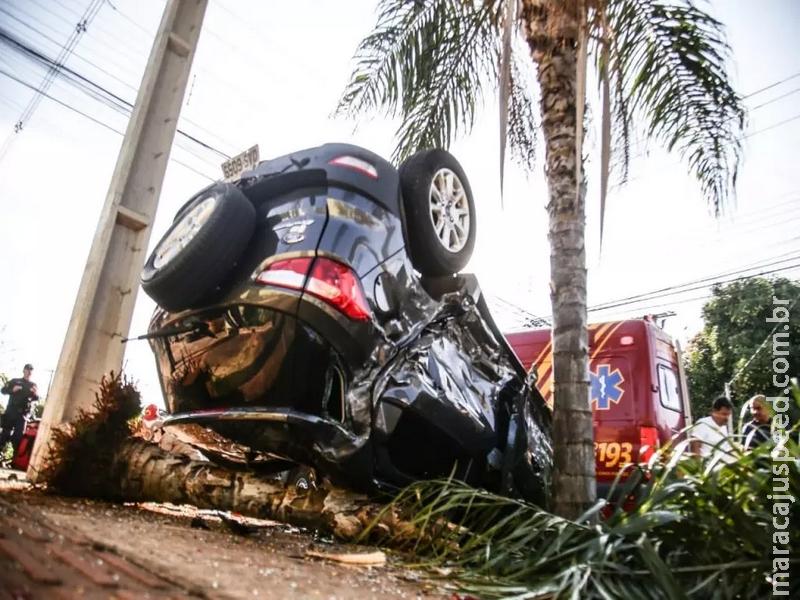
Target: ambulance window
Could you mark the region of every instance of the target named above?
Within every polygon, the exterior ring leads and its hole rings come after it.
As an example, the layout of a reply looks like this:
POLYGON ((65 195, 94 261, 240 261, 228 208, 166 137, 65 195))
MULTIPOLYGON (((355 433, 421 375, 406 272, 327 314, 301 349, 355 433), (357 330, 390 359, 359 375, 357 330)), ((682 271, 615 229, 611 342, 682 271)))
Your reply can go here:
POLYGON ((661 403, 665 408, 679 412, 682 412, 682 406, 678 381, 676 376, 673 370, 663 365, 658 365, 659 383, 659 393, 661 403))

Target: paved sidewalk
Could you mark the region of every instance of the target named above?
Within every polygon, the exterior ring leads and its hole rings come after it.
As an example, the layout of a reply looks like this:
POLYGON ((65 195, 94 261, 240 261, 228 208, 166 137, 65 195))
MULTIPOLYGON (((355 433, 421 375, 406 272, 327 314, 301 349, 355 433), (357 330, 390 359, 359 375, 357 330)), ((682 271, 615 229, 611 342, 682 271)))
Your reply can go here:
POLYGON ((85 600, 104 599, 126 600, 143 599, 177 599, 190 598, 179 587, 135 564, 125 557, 99 547, 76 533, 58 527, 29 509, 0 499, 0 600, 77 599, 85 600))
POLYGON ((426 580, 418 570, 408 567, 403 557, 390 554, 379 564, 346 564, 335 557, 372 553, 375 549, 339 543, 324 536, 276 522, 189 507, 155 503, 123 504, 53 495, 34 490, 28 482, 0 480, 0 600, 34 600, 56 598, 104 599, 199 598, 212 600, 452 600, 457 597, 441 582, 426 580))

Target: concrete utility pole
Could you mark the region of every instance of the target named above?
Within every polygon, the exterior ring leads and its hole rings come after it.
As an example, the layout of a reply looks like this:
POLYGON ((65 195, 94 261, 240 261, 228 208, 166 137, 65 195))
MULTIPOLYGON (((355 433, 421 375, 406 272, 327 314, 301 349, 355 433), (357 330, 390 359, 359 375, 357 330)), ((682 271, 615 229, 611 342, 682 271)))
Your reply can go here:
POLYGON ((34 482, 47 460, 52 428, 75 418, 79 409, 90 410, 102 378, 111 371, 120 372, 125 349, 120 340, 129 334, 140 277, 170 153, 208 0, 167 0, 166 5, 123 142, 87 263, 40 426, 28 471, 28 478, 34 482))

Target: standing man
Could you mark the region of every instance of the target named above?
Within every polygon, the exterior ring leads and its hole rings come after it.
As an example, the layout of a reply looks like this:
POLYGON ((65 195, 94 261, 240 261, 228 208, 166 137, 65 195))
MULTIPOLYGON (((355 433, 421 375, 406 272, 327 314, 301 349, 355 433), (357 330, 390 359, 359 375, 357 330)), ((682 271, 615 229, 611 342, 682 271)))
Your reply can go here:
POLYGON ((744 437, 744 449, 749 450, 759 446, 765 442, 771 440, 770 416, 766 404, 766 397, 763 395, 757 395, 750 399, 749 404, 750 411, 753 417, 753 420, 744 425, 742 432, 744 437))
POLYGON ((32 402, 39 400, 37 386, 31 379, 34 367, 30 364, 25 364, 23 371, 23 377, 11 379, 1 390, 2 394, 9 395, 9 400, 5 411, 0 418, 0 453, 3 452, 9 440, 12 442, 13 456, 17 451, 22 440, 27 423, 27 418, 30 412, 32 402))
POLYGON ((689 433, 692 440, 690 446, 691 451, 697 456, 702 459, 710 456, 713 452, 723 460, 728 463, 734 462, 737 458, 734 448, 728 438, 730 434, 727 428, 727 424, 733 408, 731 403, 725 396, 719 396, 712 404, 711 415, 697 420, 695 426, 689 433))

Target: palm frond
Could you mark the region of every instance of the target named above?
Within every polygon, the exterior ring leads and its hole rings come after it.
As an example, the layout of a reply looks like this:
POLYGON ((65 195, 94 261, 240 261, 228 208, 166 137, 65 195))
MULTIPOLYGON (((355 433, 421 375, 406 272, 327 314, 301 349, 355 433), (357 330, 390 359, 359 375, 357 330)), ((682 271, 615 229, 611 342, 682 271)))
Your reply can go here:
POLYGON ((508 133, 509 100, 511 80, 513 34, 517 21, 517 0, 504 0, 504 11, 502 45, 500 65, 499 106, 500 128, 500 177, 501 207, 503 207, 505 157, 508 133))
POLYGON ((746 116, 740 97, 732 88, 726 70, 730 49, 725 39, 722 24, 700 9, 690 0, 610 0, 606 9, 610 48, 608 71, 615 92, 612 108, 616 118, 616 141, 622 149, 623 171, 627 172, 629 153, 628 127, 632 117, 645 125, 647 137, 660 140, 669 151, 677 150, 699 182, 716 215, 720 215, 734 190, 742 153, 741 134, 745 126, 746 116))
MULTIPOLYGON (((400 120, 393 160, 401 161, 417 150, 434 147, 449 148, 458 137, 471 131, 487 87, 493 95, 498 86, 502 38, 501 0, 476 3, 457 0, 381 0, 376 29, 360 43, 356 53, 356 66, 333 115, 353 117, 377 110, 400 120)), ((535 145, 534 126, 517 120, 533 113, 527 109, 534 104, 533 88, 514 83, 512 72, 508 113, 509 125, 509 145, 516 156, 530 156, 535 145)), ((513 70, 519 75, 519 66, 513 70)))
POLYGON ((373 32, 364 39, 357 48, 355 58, 357 65, 333 114, 352 116, 379 108, 384 108, 392 115, 396 114, 403 95, 410 92, 403 87, 413 83, 413 72, 405 65, 405 61, 413 62, 421 50, 420 39, 428 30, 441 24, 445 17, 444 11, 451 2, 447 0, 440 0, 432 2, 422 2, 398 0, 388 0, 380 3, 378 21, 373 32))
MULTIPOLYGON (((611 144, 611 95, 610 84, 607 74, 604 70, 600 76, 602 88, 601 158, 600 163, 601 172, 600 191, 600 223, 599 252, 602 253, 602 247, 604 231, 604 223, 610 166, 611 144)), ((601 52, 603 63, 607 65, 610 54, 608 45, 604 45, 601 52)))
POLYGON ((535 96, 533 92, 536 88, 532 75, 532 62, 522 53, 517 53, 512 56, 510 78, 509 111, 507 136, 512 158, 527 172, 531 171, 536 162, 536 152, 539 129, 539 113, 535 96))
MULTIPOLYGON (((699 461, 684 452, 689 440, 676 440, 660 450, 647 464, 631 467, 630 475, 639 474, 647 487, 642 500, 627 513, 618 505, 602 523, 593 526, 592 514, 608 506, 604 499, 583 517, 572 522, 515 499, 500 497, 450 480, 418 483, 406 489, 396 499, 391 508, 409 519, 416 536, 398 537, 395 549, 413 551, 421 568, 435 568, 460 590, 488 599, 500 598, 661 599, 694 598, 723 599, 768 597, 772 591, 774 547, 795 547, 800 541, 800 503, 786 498, 800 499, 800 446, 789 438, 782 446, 765 445, 749 453, 739 453, 736 462, 699 461), (784 461, 787 490, 776 500, 773 457, 780 449, 793 460, 784 461), (789 506, 789 522, 783 543, 776 540, 773 519, 776 501, 789 506)), ((800 593, 800 582, 793 578, 789 595, 800 593)), ((800 565, 797 555, 781 555, 791 564, 800 565)), ((800 393, 794 381, 795 402, 800 408, 800 393)))

